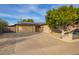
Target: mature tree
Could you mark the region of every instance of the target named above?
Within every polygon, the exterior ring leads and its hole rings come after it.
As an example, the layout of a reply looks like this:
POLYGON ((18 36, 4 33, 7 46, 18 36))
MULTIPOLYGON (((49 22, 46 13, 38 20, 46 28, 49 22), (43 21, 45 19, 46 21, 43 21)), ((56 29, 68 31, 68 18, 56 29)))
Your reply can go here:
POLYGON ((46 22, 52 30, 52 28, 57 28, 61 30, 62 32, 66 29, 68 29, 66 28, 70 25, 73 25, 77 23, 79 23, 79 8, 73 7, 73 5, 69 5, 71 6, 62 6, 58 8, 51 10, 48 11, 46 17, 46 22))
POLYGON ((5 27, 8 26, 8 23, 4 20, 0 18, 0 33, 4 31, 5 29, 6 31, 5 27))
POLYGON ((33 19, 23 19, 19 21, 18 22, 18 23, 27 22, 34 22, 33 19))

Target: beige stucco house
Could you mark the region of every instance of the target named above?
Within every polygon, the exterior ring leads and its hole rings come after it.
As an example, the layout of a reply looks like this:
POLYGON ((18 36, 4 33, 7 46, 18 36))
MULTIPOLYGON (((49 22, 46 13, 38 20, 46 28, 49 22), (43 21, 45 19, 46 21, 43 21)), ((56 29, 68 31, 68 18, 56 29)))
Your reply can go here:
MULTIPOLYGON (((52 32, 48 25, 44 24, 46 23, 40 23, 42 24, 38 23, 24 22, 26 23, 13 24, 15 25, 8 26, 9 31, 16 32, 43 32, 48 33, 52 32)), ((57 33, 53 33, 55 32, 51 33, 54 35, 52 36, 57 36, 54 38, 57 38, 61 40, 70 42, 72 41, 74 36, 73 35, 72 33, 67 34, 63 35, 63 38, 61 39, 61 34, 57 33)), ((71 31, 77 29, 75 27, 69 26, 68 29, 71 30, 71 31)), ((75 37, 77 37, 76 35, 75 37)))
POLYGON ((47 33, 51 32, 50 28, 48 27, 49 26, 44 23, 39 24, 41 23, 34 23, 28 22, 24 22, 22 23, 16 24, 9 26, 8 25, 8 29, 10 29, 10 31, 17 32, 45 32, 47 33))

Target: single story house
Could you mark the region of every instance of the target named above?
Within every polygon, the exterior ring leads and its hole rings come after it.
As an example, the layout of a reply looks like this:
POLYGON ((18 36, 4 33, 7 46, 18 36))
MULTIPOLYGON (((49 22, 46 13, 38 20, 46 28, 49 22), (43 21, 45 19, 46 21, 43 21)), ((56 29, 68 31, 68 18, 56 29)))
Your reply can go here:
POLYGON ((8 27, 9 31, 18 32, 47 32, 47 33, 51 32, 50 28, 48 27, 49 26, 44 23, 36 23, 28 22, 24 22, 22 23, 16 24, 9 26, 8 27))

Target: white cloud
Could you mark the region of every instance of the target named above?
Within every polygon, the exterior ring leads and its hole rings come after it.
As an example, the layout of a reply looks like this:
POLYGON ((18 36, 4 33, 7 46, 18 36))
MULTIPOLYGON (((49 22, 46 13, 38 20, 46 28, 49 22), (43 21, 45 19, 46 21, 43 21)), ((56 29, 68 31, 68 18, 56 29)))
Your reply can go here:
POLYGON ((5 13, 0 13, 0 17, 5 17, 18 19, 22 18, 23 19, 29 19, 27 18, 35 19, 39 19, 41 18, 37 16, 27 15, 21 15, 23 14, 19 15, 13 15, 5 13))
POLYGON ((41 16, 45 16, 47 11, 50 9, 41 9, 39 13, 41 16))
POLYGON ((30 15, 20 15, 18 16, 23 18, 21 19, 29 19, 27 18, 34 19, 39 19, 39 17, 30 15))
POLYGON ((16 9, 17 12, 22 13, 29 13, 33 11, 34 12, 42 16, 45 16, 46 15, 46 11, 49 10, 45 8, 44 10, 44 8, 42 9, 38 8, 39 5, 26 5, 21 8, 19 9, 16 9))
POLYGON ((18 19, 20 17, 17 16, 5 13, 0 13, 0 17, 8 17, 18 19))
POLYGON ((23 13, 33 11, 37 11, 38 9, 38 5, 25 5, 20 8, 18 9, 14 9, 18 12, 23 13))
POLYGON ((8 14, 8 13, 0 13, 0 15, 1 17, 15 18, 15 19, 21 19, 22 17, 23 19, 28 19, 28 18, 34 19, 35 22, 40 21, 42 20, 41 16, 44 17, 46 15, 46 12, 48 9, 45 8, 45 9, 40 9, 40 8, 38 8, 39 5, 28 5, 28 6, 25 5, 25 6, 23 6, 22 8, 19 9, 18 7, 17 9, 13 9, 14 11, 18 12, 14 15, 13 14, 8 14), (35 13, 40 15, 32 15, 32 14, 27 14, 27 12, 29 13, 29 12, 33 11, 35 13), (22 14, 26 12, 26 14, 22 14), (41 16, 38 16, 41 15, 41 16))

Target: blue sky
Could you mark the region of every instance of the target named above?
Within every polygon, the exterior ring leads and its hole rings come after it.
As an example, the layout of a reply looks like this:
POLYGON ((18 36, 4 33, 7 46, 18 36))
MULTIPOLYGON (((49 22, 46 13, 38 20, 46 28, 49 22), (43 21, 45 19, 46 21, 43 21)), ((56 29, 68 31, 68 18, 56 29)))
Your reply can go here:
MULTIPOLYGON (((4 19, 5 20, 10 24, 13 24, 18 23, 16 22, 22 19, 26 19, 31 18, 29 19, 34 19, 35 22, 45 22, 45 17, 46 13, 49 9, 56 8, 60 6, 62 6, 62 4, 0 4, 0 18, 4 19)), ((79 7, 79 5, 78 4, 74 4, 75 7, 79 7)))

